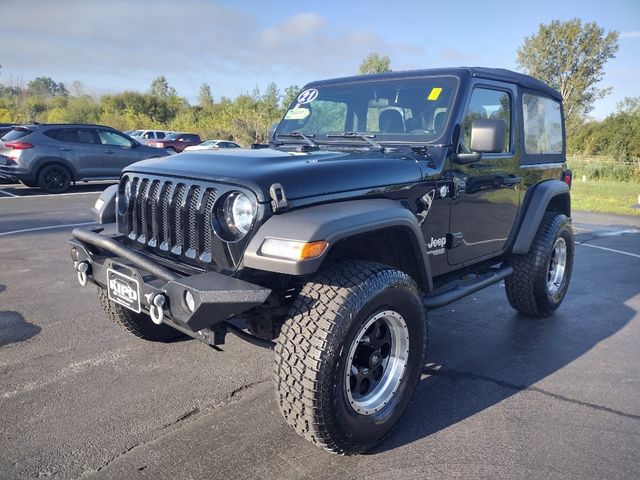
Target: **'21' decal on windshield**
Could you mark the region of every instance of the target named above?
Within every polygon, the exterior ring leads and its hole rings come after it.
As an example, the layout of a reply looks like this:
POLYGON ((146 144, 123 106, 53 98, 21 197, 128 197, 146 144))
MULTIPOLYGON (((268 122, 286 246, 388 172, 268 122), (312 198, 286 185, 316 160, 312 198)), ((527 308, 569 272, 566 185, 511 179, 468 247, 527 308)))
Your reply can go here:
POLYGON ((318 96, 319 93, 317 89, 311 88, 313 89, 309 89, 305 90, 298 95, 297 100, 299 104, 306 104, 310 103, 315 100, 318 96))

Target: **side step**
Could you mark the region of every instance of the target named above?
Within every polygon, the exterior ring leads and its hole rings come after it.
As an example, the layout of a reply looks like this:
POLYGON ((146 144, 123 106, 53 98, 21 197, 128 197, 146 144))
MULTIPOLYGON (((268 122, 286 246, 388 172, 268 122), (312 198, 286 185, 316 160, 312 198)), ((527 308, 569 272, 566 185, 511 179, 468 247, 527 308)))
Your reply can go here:
POLYGON ((495 283, 502 281, 513 273, 513 266, 504 266, 499 269, 483 274, 479 275, 471 281, 462 283, 451 289, 447 289, 441 293, 437 291, 423 297, 423 303, 426 309, 433 309, 445 306, 495 283))

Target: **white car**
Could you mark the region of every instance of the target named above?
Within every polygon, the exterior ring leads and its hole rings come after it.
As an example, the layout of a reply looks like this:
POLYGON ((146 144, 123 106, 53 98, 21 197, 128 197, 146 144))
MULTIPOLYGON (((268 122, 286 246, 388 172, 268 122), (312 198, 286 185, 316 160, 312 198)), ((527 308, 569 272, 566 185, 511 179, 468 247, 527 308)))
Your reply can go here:
POLYGON ((227 148, 241 148, 241 146, 235 142, 224 140, 208 140, 198 145, 185 147, 185 151, 192 151, 211 150, 227 148))
POLYGON ((147 143, 148 140, 163 139, 168 135, 175 132, 170 131, 156 130, 136 130, 129 134, 129 135, 142 143, 147 143))

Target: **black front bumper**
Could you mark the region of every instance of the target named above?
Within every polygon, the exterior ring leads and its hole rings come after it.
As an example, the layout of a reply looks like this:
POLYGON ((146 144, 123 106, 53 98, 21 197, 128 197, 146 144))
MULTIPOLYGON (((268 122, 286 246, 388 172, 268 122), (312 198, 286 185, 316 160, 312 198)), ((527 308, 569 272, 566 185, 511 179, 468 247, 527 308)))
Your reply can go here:
POLYGON ((111 226, 107 231, 101 228, 87 229, 75 229, 72 234, 74 238, 70 239, 71 254, 76 270, 81 263, 88 264, 87 280, 103 288, 107 289, 107 272, 111 269, 133 278, 137 281, 140 287, 140 296, 141 310, 146 313, 150 313, 154 297, 160 293, 165 299, 163 314, 168 325, 178 326, 180 330, 194 333, 214 326, 237 314, 244 312, 265 302, 272 290, 242 280, 215 272, 208 272, 191 275, 179 274, 160 265, 145 257, 122 242, 122 236, 111 226), (185 295, 187 291, 191 292, 195 301, 195 307, 192 312, 185 303, 185 295))

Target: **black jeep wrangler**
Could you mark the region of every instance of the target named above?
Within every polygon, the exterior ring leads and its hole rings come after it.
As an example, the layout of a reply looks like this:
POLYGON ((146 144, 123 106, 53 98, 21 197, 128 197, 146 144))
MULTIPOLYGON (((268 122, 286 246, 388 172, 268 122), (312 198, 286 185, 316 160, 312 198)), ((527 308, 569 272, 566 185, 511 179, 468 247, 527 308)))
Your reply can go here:
POLYGON ((557 91, 530 77, 501 69, 459 68, 389 73, 319 81, 306 85, 270 135, 268 149, 187 153, 135 163, 124 170, 119 183, 105 190, 93 209, 100 227, 73 230, 71 254, 80 284, 96 283, 105 313, 137 337, 164 342, 184 334, 214 346, 223 344, 227 332, 275 350, 274 373, 278 404, 287 422, 308 440, 331 451, 347 454, 362 452, 379 442, 401 416, 421 375, 427 344, 427 313, 504 279, 508 301, 519 312, 541 318, 552 314, 563 300, 571 277, 574 249, 570 212, 571 172, 566 169, 562 98, 557 91))

